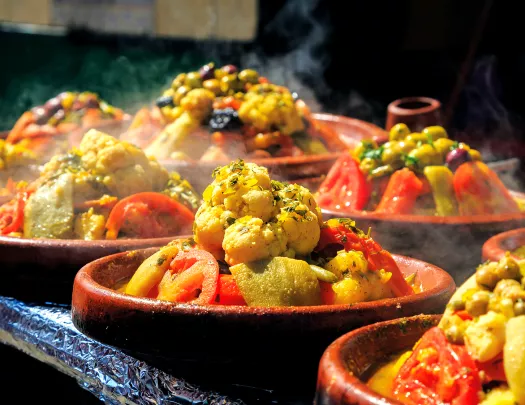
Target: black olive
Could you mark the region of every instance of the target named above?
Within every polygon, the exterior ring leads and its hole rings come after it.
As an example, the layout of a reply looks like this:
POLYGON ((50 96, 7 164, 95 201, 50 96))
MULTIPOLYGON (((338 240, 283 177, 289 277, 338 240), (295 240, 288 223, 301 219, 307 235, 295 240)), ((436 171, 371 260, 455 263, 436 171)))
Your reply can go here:
POLYGON ((173 96, 162 96, 156 100, 155 104, 160 108, 167 106, 174 106, 173 96))
POLYGON ((94 109, 99 108, 100 104, 98 100, 94 97, 91 97, 86 101, 85 106, 86 108, 90 108, 94 109))
POLYGON ((214 63, 210 63, 203 66, 199 69, 199 74, 201 78, 202 82, 203 81, 214 78, 214 63))
POLYGON ((238 115, 237 111, 231 108, 226 108, 224 109, 214 110, 210 119, 209 124, 212 131, 225 130, 233 130, 242 128, 242 123, 238 115))
POLYGON ((37 125, 42 125, 46 124, 50 117, 50 115, 48 115, 46 110, 42 107, 36 107, 31 110, 35 117, 35 121, 37 125))
POLYGON ((59 110, 62 108, 61 101, 57 98, 56 97, 49 99, 44 105, 44 109, 45 109, 48 116, 52 116, 53 115, 59 110))

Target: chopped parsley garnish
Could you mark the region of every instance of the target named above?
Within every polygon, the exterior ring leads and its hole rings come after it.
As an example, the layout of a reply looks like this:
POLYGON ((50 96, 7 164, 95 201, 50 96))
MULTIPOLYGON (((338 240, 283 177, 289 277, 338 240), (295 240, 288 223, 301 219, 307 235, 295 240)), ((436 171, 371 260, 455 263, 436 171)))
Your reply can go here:
MULTIPOLYGON (((381 159, 384 148, 384 146, 380 146, 379 148, 375 149, 366 149, 360 154, 359 159, 362 160, 366 158, 368 158, 374 160, 379 160, 381 159)), ((372 147, 371 144, 370 147, 372 147)))

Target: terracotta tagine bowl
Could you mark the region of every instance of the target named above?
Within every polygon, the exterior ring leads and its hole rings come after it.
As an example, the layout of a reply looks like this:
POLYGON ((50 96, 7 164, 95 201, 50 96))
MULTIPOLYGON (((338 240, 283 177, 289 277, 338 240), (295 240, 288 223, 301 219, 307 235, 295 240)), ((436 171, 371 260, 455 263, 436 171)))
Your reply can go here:
MULTIPOLYGON (((481 248, 487 239, 499 233, 525 226, 525 211, 518 214, 502 214, 482 216, 457 216, 445 217, 422 215, 400 215, 380 214, 369 211, 341 211, 322 209, 324 220, 341 217, 349 217, 356 221, 358 227, 364 230, 371 228, 373 236, 385 249, 432 263, 446 270, 451 274, 458 285, 465 281, 480 262, 481 248)), ((516 199, 525 199, 525 194, 517 192, 511 192, 516 199)), ((304 184, 310 184, 305 179, 304 184)))
MULTIPOLYGON (((138 357, 171 367, 182 362, 219 363, 222 371, 227 363, 244 378, 249 374, 271 378, 281 373, 304 373, 307 379, 314 376, 320 356, 328 344, 342 334, 361 326, 381 321, 423 313, 441 313, 455 290, 453 279, 444 271, 433 265, 411 258, 393 255, 404 275, 416 273, 417 280, 423 287, 423 292, 409 297, 394 298, 348 305, 289 307, 260 307, 178 304, 147 298, 139 298, 115 291, 115 286, 131 277, 142 261, 158 249, 146 249, 105 257, 88 264, 79 271, 74 282, 72 301, 72 320, 77 329, 89 336, 104 343, 118 347, 138 357), (271 376, 262 370, 271 370, 271 376)), ((316 382, 311 380, 312 393, 316 382)))
POLYGON ((318 377, 315 405, 403 405, 399 401, 382 396, 369 388, 366 383, 367 379, 371 376, 371 372, 391 356, 410 349, 428 329, 438 324, 441 315, 420 315, 412 317, 399 319, 373 324, 350 332, 337 339, 326 349, 319 364, 318 377))
MULTIPOLYGON (((384 130, 373 124, 353 118, 329 114, 313 114, 314 119, 324 126, 323 137, 332 139, 331 145, 339 145, 336 149, 332 148, 328 154, 301 156, 254 159, 245 160, 268 168, 272 178, 285 181, 293 181, 297 179, 314 177, 324 175, 328 172, 337 159, 347 149, 354 149, 362 139, 373 139, 382 144, 388 139, 388 135, 384 130)), ((167 160, 160 162, 170 171, 177 171, 184 177, 191 179, 193 185, 198 191, 202 191, 209 182, 210 175, 215 168, 230 163, 226 161, 199 161, 191 162, 167 160)))
MULTIPOLYGON (((525 245, 525 228, 520 228, 498 234, 487 240, 483 246, 482 251, 482 257, 484 261, 489 260, 494 261, 498 261, 505 255, 507 251, 511 252, 525 245)), ((517 257, 513 255, 514 258, 518 260, 523 260, 524 258, 517 257)))
POLYGON ((442 125, 441 108, 441 104, 438 100, 426 97, 406 97, 394 101, 389 104, 387 108, 386 130, 388 131, 395 125, 399 123, 405 123, 413 132, 418 132, 429 126, 438 125, 442 125))

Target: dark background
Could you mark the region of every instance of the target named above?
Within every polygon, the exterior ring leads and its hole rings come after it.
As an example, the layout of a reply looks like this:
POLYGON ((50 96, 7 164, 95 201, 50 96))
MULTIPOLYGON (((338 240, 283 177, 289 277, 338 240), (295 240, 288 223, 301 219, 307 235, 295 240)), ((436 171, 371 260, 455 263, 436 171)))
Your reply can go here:
MULTIPOLYGON (((23 111, 65 90, 91 90, 117 105, 132 111, 152 100, 177 72, 192 70, 211 60, 257 67, 265 75, 279 77, 302 93, 315 95, 321 110, 352 116, 384 125, 387 104, 400 97, 420 95, 439 99, 443 104, 449 132, 461 139, 467 139, 483 150, 488 160, 523 156, 525 100, 525 41, 520 3, 511 1, 451 0, 341 1, 261 0, 256 40, 248 43, 203 42, 103 35, 76 29, 63 36, 34 35, 0 31, 0 129, 9 129, 23 111), (488 18, 483 23, 483 9, 488 18)), ((27 392, 11 403, 89 404, 97 400, 76 387, 74 381, 27 357, 1 346, 0 356, 3 360, 0 375, 1 386, 13 393, 27 392)))

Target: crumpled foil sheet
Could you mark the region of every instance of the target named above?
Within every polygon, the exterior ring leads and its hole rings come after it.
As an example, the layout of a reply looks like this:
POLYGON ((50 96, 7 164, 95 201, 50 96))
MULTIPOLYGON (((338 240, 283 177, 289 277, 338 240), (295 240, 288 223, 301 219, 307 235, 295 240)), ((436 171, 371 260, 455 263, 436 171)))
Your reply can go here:
POLYGON ((165 373, 110 346, 105 345, 87 337, 76 330, 71 321, 69 308, 57 306, 38 306, 28 305, 12 298, 0 297, 0 343, 8 344, 76 379, 80 385, 106 403, 113 405, 129 404, 196 405, 224 405, 245 404, 239 400, 232 400, 217 393, 202 391, 196 386, 165 373))

